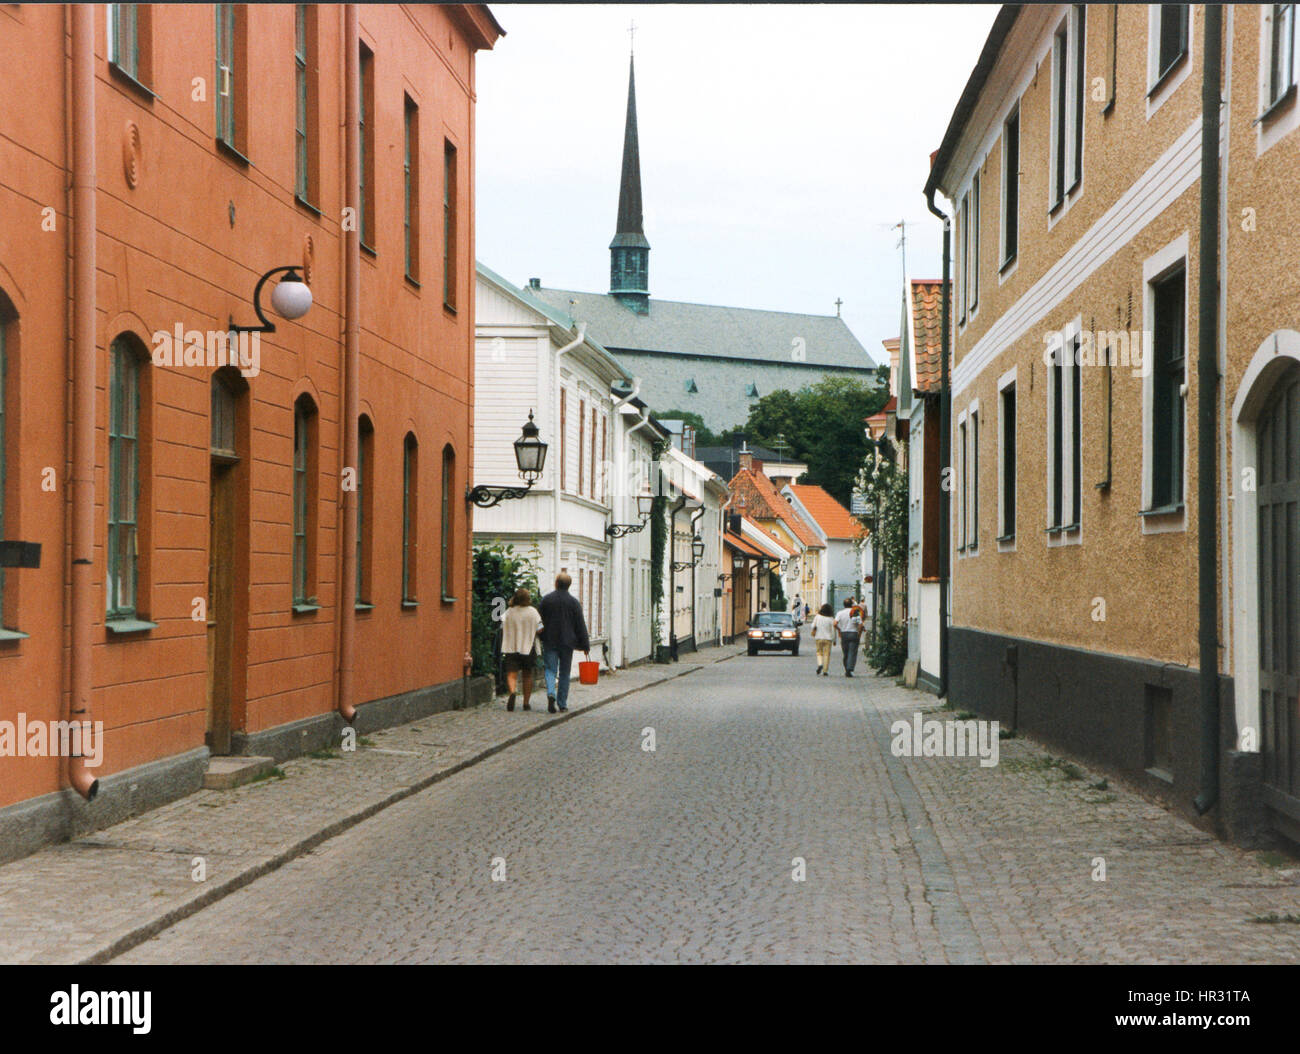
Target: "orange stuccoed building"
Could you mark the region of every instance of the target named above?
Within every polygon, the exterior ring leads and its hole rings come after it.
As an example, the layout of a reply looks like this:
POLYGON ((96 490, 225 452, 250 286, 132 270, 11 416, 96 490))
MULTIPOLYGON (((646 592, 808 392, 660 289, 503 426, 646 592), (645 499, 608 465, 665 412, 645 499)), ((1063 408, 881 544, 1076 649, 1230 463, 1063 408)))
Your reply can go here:
POLYGON ((504 32, 484 5, 21 5, 0 6, 7 74, 0 86, 0 544, 0 686, 0 860, 114 821, 200 787, 213 754, 285 757, 339 743, 345 726, 362 731, 461 704, 487 687, 467 678, 471 564, 467 469, 472 465, 475 56, 504 32))

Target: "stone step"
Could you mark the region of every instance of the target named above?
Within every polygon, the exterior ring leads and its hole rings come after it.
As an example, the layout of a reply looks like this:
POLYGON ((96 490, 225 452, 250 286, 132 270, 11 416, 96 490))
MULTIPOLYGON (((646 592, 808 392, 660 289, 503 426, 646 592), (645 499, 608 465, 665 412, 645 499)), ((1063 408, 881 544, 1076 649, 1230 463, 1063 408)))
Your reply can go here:
POLYGON ((245 756, 214 756, 209 759, 208 768, 203 781, 203 789, 222 790, 230 790, 247 783, 272 770, 276 765, 273 757, 245 756))

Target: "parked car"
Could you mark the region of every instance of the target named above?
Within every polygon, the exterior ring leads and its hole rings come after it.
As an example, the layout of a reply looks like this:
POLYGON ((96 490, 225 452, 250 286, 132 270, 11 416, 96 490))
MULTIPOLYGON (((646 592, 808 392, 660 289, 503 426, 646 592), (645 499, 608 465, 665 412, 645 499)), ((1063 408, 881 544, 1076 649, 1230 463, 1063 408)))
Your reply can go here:
POLYGON ((749 656, 756 656, 760 650, 782 650, 789 649, 794 657, 799 654, 800 635, 792 615, 787 612, 760 612, 750 621, 747 639, 749 656))

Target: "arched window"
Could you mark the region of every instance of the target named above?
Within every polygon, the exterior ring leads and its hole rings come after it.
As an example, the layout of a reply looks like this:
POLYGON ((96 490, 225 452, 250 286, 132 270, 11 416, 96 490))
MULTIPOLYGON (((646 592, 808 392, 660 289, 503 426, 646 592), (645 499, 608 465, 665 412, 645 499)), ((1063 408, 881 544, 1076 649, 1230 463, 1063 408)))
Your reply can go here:
POLYGON ((356 607, 371 608, 372 580, 373 495, 374 489, 370 475, 373 471, 374 430, 370 418, 363 414, 358 421, 358 463, 356 467, 356 489, 355 493, 357 512, 356 553, 356 607))
POLYGON ((443 448, 442 459, 441 527, 441 596, 444 601, 455 600, 454 590, 455 578, 454 559, 455 547, 453 543, 454 521, 455 469, 455 452, 450 444, 443 448))
POLYGON ((418 443, 413 434, 407 433, 404 440, 403 469, 402 566, 402 607, 413 607, 417 605, 418 531, 418 443))
POLYGON ((309 394, 303 394, 296 400, 294 409, 293 484, 293 582, 292 587, 294 609, 301 611, 315 610, 319 606, 316 594, 316 549, 318 490, 317 410, 309 394))
POLYGON ((147 566, 150 549, 147 529, 148 491, 150 480, 148 438, 142 426, 148 415, 142 415, 142 406, 147 407, 147 373, 144 368, 147 353, 137 336, 124 332, 110 344, 109 381, 109 423, 107 529, 106 613, 109 629, 132 631, 152 627, 144 624, 147 605, 147 566))

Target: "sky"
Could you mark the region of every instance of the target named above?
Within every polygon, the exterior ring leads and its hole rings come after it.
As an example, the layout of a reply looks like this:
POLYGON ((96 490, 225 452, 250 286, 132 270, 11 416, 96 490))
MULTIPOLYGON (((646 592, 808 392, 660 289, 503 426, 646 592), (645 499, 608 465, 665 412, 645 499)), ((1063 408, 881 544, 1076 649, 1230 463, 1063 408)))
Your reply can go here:
POLYGON ((507 35, 477 58, 477 257, 518 286, 537 276, 548 287, 607 292, 610 241, 615 231, 627 92, 630 23, 635 23, 637 105, 646 237, 650 243, 650 291, 652 298, 830 315, 839 297, 845 322, 875 361, 882 357, 881 341, 898 335, 903 262, 898 222, 906 221, 907 272, 916 279, 940 277, 941 229, 922 196, 929 165, 997 12, 997 5, 491 5, 507 35))

